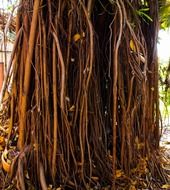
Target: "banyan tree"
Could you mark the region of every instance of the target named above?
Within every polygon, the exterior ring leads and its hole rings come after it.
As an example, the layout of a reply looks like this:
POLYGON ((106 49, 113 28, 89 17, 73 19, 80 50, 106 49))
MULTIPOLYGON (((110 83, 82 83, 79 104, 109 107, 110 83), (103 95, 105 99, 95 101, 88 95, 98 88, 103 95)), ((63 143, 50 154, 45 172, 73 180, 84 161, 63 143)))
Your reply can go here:
POLYGON ((22 190, 32 188, 44 190, 48 188, 73 189, 137 189, 144 188, 147 184, 155 189, 160 187, 158 181, 165 184, 167 179, 161 168, 159 160, 159 141, 160 137, 159 126, 158 72, 157 43, 159 25, 158 0, 32 0, 21 0, 16 19, 16 38, 2 94, 4 93, 12 79, 12 85, 9 102, 10 102, 9 117, 10 128, 6 150, 10 149, 15 134, 18 153, 12 161, 9 174, 11 181, 16 181, 17 188, 22 190))

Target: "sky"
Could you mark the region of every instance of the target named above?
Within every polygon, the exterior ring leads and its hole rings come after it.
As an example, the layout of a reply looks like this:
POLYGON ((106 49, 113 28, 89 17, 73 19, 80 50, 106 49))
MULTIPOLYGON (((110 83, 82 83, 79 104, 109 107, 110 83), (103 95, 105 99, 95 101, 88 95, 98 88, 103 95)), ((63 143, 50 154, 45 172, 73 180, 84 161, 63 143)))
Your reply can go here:
POLYGON ((160 60, 164 61, 168 61, 170 57, 170 29, 168 30, 160 30, 159 33, 159 42, 157 46, 158 48, 158 56, 160 60))
POLYGON ((0 8, 5 8, 6 9, 11 3, 6 0, 0 0, 0 8))
POLYGON ((14 4, 16 4, 14 3, 18 1, 16 0, 0 0, 0 8, 8 9, 8 7, 9 7, 14 4))

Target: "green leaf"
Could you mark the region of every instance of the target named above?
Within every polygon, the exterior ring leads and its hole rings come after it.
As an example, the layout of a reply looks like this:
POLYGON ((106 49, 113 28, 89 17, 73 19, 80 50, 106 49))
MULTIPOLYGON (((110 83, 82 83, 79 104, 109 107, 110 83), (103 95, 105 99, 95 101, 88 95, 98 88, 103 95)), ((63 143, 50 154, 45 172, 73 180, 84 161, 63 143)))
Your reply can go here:
POLYGON ((145 11, 141 11, 142 9, 140 9, 136 11, 138 15, 142 18, 143 18, 143 20, 147 22, 148 21, 152 22, 153 20, 149 15, 145 13, 146 10, 148 11, 150 9, 148 8, 143 9, 145 10, 145 11))
POLYGON ((147 8, 142 8, 137 11, 141 12, 145 12, 149 11, 149 10, 148 6, 147 8))

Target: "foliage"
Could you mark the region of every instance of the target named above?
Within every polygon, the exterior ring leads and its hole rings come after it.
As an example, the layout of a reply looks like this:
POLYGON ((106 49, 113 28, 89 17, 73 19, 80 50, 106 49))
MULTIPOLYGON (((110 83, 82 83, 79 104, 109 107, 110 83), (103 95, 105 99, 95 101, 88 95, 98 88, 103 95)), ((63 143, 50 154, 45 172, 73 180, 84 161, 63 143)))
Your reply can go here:
MULTIPOLYGON (((159 83, 160 81, 160 98, 163 103, 164 103, 165 109, 163 109, 163 115, 167 115, 169 113, 170 99, 170 87, 169 89, 170 83, 169 79, 170 71, 170 64, 168 65, 164 65, 160 64, 159 72, 160 74, 159 83)), ((159 5, 160 23, 160 28, 166 30, 168 30, 170 26, 170 1, 168 0, 161 0, 159 1, 159 5)))
POLYGON ((152 22, 153 20, 148 14, 149 8, 148 7, 146 8, 142 8, 136 11, 137 14, 147 23, 149 22, 147 21, 152 22))
POLYGON ((161 1, 160 2, 160 8, 159 12, 160 16, 160 25, 162 29, 166 29, 170 27, 170 1, 168 0, 165 1, 165 0, 161 1))
POLYGON ((164 103, 165 109, 164 111, 163 109, 164 114, 163 112, 164 117, 165 115, 169 115, 170 99, 170 62, 169 60, 169 64, 165 65, 164 64, 160 64, 159 71, 160 76, 159 80, 160 84, 160 98, 163 103, 164 103))

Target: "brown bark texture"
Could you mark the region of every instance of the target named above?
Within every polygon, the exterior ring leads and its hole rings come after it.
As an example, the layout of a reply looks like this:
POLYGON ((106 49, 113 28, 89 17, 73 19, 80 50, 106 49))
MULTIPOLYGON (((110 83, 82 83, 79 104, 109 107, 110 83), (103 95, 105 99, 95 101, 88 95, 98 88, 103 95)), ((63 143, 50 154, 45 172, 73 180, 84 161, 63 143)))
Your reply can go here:
MULTIPOLYGON (((129 176, 124 180, 129 180, 134 174, 132 169, 137 168, 140 161, 147 162, 155 153, 159 147, 159 114, 158 91, 158 65, 156 44, 158 35, 158 1, 120 0, 105 0, 101 1, 97 0, 22 0, 18 11, 17 20, 17 30, 19 34, 14 57, 12 64, 14 77, 11 103, 12 123, 18 126, 18 148, 21 152, 14 164, 18 169, 11 172, 16 173, 18 182, 22 188, 26 188, 24 172, 26 170, 32 183, 39 189, 46 189, 50 183, 55 187, 68 187, 72 189, 81 189, 94 187, 99 183, 101 187, 109 185, 113 189, 120 185, 117 172, 122 171, 124 175, 129 176), (148 8, 146 13, 152 20, 138 14, 142 8, 148 8)), ((153 158, 147 166, 149 170, 155 168, 156 162, 153 158)), ((158 170, 154 169, 155 174, 159 175, 158 170)))

